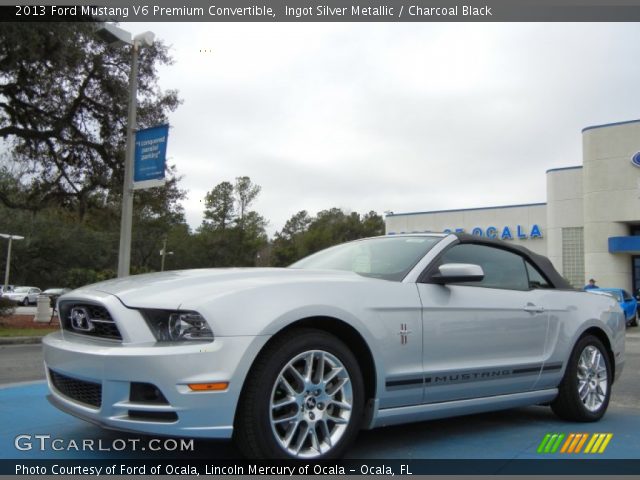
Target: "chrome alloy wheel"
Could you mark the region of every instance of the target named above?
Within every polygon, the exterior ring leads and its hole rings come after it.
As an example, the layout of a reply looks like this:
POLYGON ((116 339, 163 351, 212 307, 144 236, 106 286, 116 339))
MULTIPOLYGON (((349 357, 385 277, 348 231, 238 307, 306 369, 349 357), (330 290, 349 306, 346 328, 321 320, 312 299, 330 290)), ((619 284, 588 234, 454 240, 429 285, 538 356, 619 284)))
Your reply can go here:
POLYGON ((589 411, 594 412, 600 409, 605 401, 608 392, 607 373, 606 362, 601 351, 593 345, 589 345, 584 348, 579 358, 577 371, 578 387, 578 394, 583 404, 589 411))
POLYGON ((299 458, 312 458, 320 456, 331 450, 343 436, 348 426, 353 406, 353 390, 348 371, 340 360, 331 353, 320 350, 311 350, 299 354, 286 364, 277 377, 270 398, 270 419, 272 431, 278 443, 289 455, 299 458))

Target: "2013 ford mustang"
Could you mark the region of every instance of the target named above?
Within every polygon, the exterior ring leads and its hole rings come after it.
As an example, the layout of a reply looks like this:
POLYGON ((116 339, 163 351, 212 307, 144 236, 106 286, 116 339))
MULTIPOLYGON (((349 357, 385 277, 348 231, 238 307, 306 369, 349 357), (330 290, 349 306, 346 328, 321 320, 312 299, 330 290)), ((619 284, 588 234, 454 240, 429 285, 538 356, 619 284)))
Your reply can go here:
POLYGON ((604 415, 610 399, 612 384, 624 366, 625 317, 613 298, 573 290, 546 258, 510 244, 462 234, 423 234, 378 237, 342 244, 307 257, 288 268, 208 269, 166 272, 118 279, 87 286, 62 296, 58 303, 62 329, 43 340, 50 401, 63 411, 106 428, 172 436, 234 438, 244 455, 260 458, 321 458, 341 456, 360 429, 537 404, 549 404, 558 416, 575 421, 596 421, 604 415))

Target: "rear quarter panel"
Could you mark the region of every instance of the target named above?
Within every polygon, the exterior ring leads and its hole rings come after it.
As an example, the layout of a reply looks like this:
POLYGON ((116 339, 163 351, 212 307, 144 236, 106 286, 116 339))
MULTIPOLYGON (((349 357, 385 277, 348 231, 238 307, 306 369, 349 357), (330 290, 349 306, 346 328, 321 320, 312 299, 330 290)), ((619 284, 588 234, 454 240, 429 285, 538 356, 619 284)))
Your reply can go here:
POLYGON ((620 375, 624 361, 625 335, 625 325, 624 314, 615 300, 607 296, 577 291, 567 291, 549 290, 545 296, 545 302, 550 316, 549 327, 545 351, 545 365, 562 365, 561 369, 545 371, 536 385, 536 389, 551 388, 557 386, 561 381, 574 346, 580 337, 588 330, 594 328, 604 332, 612 350, 615 363, 616 376, 620 375))

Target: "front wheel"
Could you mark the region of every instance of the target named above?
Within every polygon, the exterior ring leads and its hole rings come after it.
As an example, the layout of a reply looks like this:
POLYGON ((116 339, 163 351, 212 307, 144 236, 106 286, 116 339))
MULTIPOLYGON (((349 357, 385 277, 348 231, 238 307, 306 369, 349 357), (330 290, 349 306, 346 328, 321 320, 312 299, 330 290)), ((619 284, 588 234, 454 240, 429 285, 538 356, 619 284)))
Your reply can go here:
POLYGON ((636 327, 638 326, 638 316, 639 314, 637 310, 629 324, 629 326, 636 327))
POLYGON ((579 340, 573 350, 563 379, 560 385, 558 397, 552 402, 551 407, 556 415, 567 420, 586 422, 598 421, 605 413, 611 397, 611 370, 610 359, 605 347, 597 337, 587 335, 579 340))
POLYGON ((260 356, 250 374, 239 405, 235 423, 234 434, 237 445, 248 458, 322 459, 340 457, 357 434, 361 424, 364 399, 364 390, 362 376, 357 360, 348 347, 340 340, 327 332, 311 329, 298 329, 287 333, 276 339, 260 356))
POLYGON ((25 297, 22 302, 21 302, 23 306, 27 306, 29 305, 29 301, 28 297, 25 297))

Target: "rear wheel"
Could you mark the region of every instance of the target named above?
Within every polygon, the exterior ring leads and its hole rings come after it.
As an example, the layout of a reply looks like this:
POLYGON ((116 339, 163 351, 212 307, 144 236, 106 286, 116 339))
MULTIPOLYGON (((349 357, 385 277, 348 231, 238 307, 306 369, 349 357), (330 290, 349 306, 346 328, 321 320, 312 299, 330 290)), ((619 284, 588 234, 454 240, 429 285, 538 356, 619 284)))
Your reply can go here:
POLYGON ((296 329, 278 338, 261 354, 248 378, 238 409, 235 422, 234 435, 237 445, 246 456, 252 458, 276 458, 317 459, 338 457, 343 453, 356 436, 361 424, 364 399, 364 391, 361 371, 354 355, 342 341, 327 332, 311 329, 296 329))
POLYGON ((636 311, 636 312, 629 324, 629 326, 635 327, 638 326, 638 311, 636 311))
POLYGON ((27 306, 29 305, 29 301, 28 297, 25 297, 22 302, 21 302, 23 306, 27 306))
POLYGON ((611 394, 611 368, 609 356, 602 342, 595 336, 588 335, 581 338, 576 344, 572 352, 562 383, 560 384, 558 397, 552 402, 551 407, 558 416, 568 420, 585 422, 598 421, 604 414, 608 406, 611 394))

